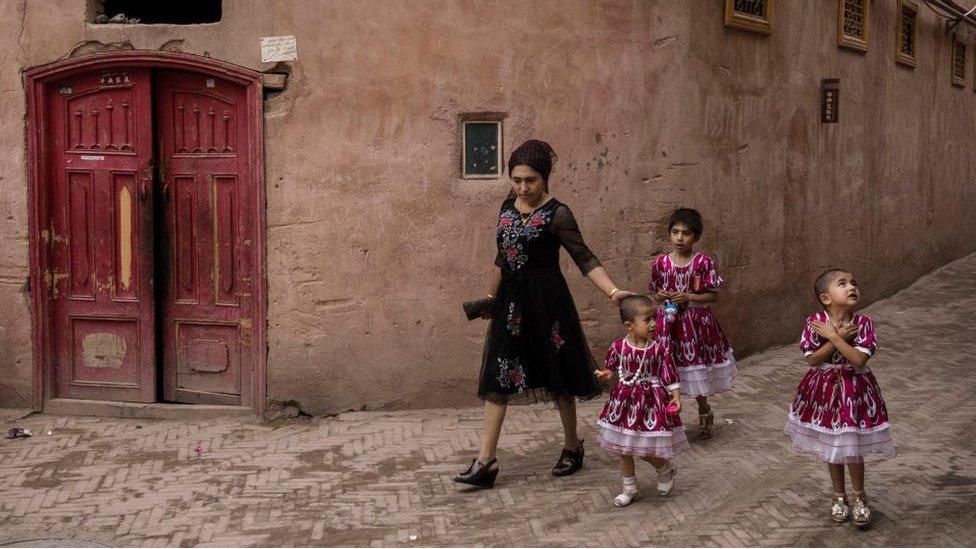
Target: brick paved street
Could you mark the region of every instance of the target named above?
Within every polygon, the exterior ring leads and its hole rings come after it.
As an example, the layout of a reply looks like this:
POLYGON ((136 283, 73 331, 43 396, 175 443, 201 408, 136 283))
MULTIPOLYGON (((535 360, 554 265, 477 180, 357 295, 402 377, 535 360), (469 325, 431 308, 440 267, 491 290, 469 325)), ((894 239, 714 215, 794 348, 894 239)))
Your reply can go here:
MULTIPOLYGON (((976 402, 976 377, 971 366, 976 355, 976 254, 942 268, 891 299, 867 308, 877 321, 881 348, 873 363, 891 413, 899 457, 868 468, 868 491, 878 517, 871 531, 831 524, 825 515, 830 494, 824 465, 792 453, 783 430, 786 408, 804 367, 794 344, 742 359, 735 394, 716 399, 717 435, 678 457, 677 487, 669 498, 648 497, 623 510, 610 506, 619 481, 614 458, 595 446, 594 421, 603 401, 585 402, 580 411, 583 434, 589 442, 586 468, 575 476, 558 480, 547 474, 559 451, 561 432, 556 412, 543 406, 511 408, 501 443, 501 474, 495 490, 460 494, 449 475, 465 467, 478 444, 480 408, 383 413, 366 412, 278 425, 235 419, 186 422, 34 416, 14 421, 0 414, 4 431, 14 424, 34 429, 32 439, 0 440, 0 545, 41 541, 103 545, 177 546, 236 545, 565 545, 569 546, 696 545, 856 545, 971 545, 976 537, 976 402), (200 458, 191 448, 202 441, 200 458)), ((645 487, 655 480, 646 465, 638 474, 645 487)), ((686 411, 690 436, 698 422, 686 411)))

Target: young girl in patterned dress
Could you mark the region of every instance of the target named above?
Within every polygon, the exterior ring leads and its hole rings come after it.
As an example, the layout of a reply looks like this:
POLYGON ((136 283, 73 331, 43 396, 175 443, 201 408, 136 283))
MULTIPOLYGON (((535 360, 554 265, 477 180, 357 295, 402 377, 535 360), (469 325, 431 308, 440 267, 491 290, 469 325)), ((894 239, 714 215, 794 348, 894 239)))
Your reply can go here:
POLYGON ((834 494, 830 510, 831 518, 838 523, 850 519, 859 526, 867 526, 873 517, 864 493, 864 458, 869 454, 879 454, 882 459, 895 456, 886 406, 875 378, 867 364, 876 351, 874 323, 870 317, 853 312, 860 298, 856 280, 850 272, 832 269, 819 276, 814 283, 814 291, 823 310, 808 317, 799 343, 810 367, 798 386, 789 413, 786 429, 795 450, 813 453, 827 463, 834 494), (845 463, 850 474, 854 500, 853 507, 849 506, 845 490, 844 467, 845 463))
POLYGON ((607 353, 604 369, 596 372, 598 377, 605 379, 615 375, 617 379, 597 422, 600 445, 608 451, 619 455, 621 472, 623 477, 623 491, 614 499, 614 505, 620 507, 628 505, 642 495, 636 483, 634 455, 655 466, 658 476, 657 492, 666 496, 674 485, 675 469, 670 461, 674 450, 687 446, 687 439, 679 415, 681 404, 678 376, 667 341, 654 339, 655 333, 665 332, 663 316, 656 316, 653 301, 645 296, 632 296, 623 299, 620 305, 620 314, 628 335, 614 342, 607 353))
POLYGON ((719 393, 730 391, 736 372, 733 353, 725 334, 708 304, 718 300, 717 291, 724 281, 717 271, 714 260, 707 255, 694 251, 694 245, 702 234, 703 224, 700 214, 694 209, 679 208, 670 217, 668 228, 673 251, 659 256, 651 264, 649 290, 658 303, 672 302, 678 305, 679 311, 671 330, 676 364, 681 382, 682 395, 695 397, 698 407, 700 428, 698 437, 707 438, 711 436, 714 422, 714 415, 706 397, 719 393))

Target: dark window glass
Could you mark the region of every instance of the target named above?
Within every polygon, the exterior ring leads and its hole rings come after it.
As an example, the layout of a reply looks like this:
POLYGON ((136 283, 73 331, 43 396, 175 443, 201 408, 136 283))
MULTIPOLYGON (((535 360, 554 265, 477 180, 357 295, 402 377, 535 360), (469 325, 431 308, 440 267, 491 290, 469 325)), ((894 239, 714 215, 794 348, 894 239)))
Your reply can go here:
POLYGON ((499 134, 500 124, 496 122, 465 122, 464 127, 464 175, 496 175, 500 173, 498 158, 499 158, 499 134))
POLYGON ((158 1, 136 0, 104 0, 102 13, 110 20, 123 14, 126 20, 117 22, 127 23, 156 24, 193 24, 218 22, 221 18, 221 0, 172 0, 158 1))
POLYGON ((734 11, 745 14, 761 17, 766 17, 766 4, 765 0, 734 0, 734 11))
POLYGON ((902 24, 900 36, 900 51, 904 54, 910 56, 915 56, 915 45, 914 41, 915 35, 914 28, 915 24, 916 12, 910 8, 902 6, 902 24))
POLYGON ((953 66, 953 77, 960 79, 965 79, 965 66, 966 44, 958 41, 954 43, 954 54, 952 68, 953 66))
POLYGON ((865 24, 866 10, 867 8, 865 0, 845 0, 843 16, 843 30, 846 35, 864 39, 867 36, 865 24))

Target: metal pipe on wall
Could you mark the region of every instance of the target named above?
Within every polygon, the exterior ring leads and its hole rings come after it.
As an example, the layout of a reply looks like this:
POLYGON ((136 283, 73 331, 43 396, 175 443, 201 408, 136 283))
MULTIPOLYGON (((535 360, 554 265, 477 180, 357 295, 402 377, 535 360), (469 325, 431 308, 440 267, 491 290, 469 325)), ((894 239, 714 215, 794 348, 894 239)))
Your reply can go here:
POLYGON ((953 0, 923 0, 929 7, 938 13, 935 8, 949 13, 953 18, 946 22, 946 32, 950 31, 963 21, 976 28, 976 16, 973 15, 976 13, 976 4, 971 9, 962 7, 953 0))

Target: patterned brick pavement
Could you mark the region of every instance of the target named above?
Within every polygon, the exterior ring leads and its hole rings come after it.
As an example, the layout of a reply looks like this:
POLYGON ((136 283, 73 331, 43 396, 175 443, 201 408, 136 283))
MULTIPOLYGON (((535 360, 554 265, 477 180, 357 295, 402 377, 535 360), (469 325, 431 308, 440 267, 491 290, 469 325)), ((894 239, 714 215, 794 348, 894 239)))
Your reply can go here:
MULTIPOLYGON (((876 317, 882 348, 872 363, 891 411, 899 457, 868 468, 868 491, 878 516, 871 531, 830 523, 825 516, 829 492, 823 465, 792 453, 782 432, 787 404, 804 368, 794 345, 773 349, 742 361, 734 395, 715 399, 718 421, 716 436, 679 457, 677 487, 671 497, 648 497, 623 510, 610 506, 619 482, 614 460, 591 443, 585 469, 575 476, 556 480, 547 473, 559 451, 561 429, 555 411, 540 405, 510 409, 501 444, 501 474, 495 490, 460 494, 449 475, 465 466, 478 444, 480 409, 355 413, 303 423, 274 425, 231 419, 195 423, 43 416, 2 422, 4 431, 15 423, 34 429, 34 438, 0 442, 0 545, 23 543, 160 546, 349 545, 361 546, 462 545, 594 545, 797 546, 971 545, 976 537, 976 443, 974 437, 976 378, 971 367, 976 351, 976 254, 949 265, 868 311, 876 317), (198 458, 192 447, 198 440, 203 448, 198 458)), ((594 422, 602 401, 582 404, 580 415, 585 438, 594 440, 594 422)), ((654 482, 646 465, 638 474, 646 486, 654 482)))

